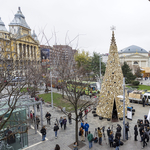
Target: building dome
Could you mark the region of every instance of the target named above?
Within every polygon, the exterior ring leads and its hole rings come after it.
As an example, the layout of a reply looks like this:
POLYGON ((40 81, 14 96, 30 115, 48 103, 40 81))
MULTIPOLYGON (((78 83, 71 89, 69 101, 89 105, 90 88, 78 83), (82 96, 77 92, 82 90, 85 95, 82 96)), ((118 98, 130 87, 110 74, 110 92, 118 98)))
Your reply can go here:
POLYGON ((5 25, 2 21, 0 16, 0 31, 3 31, 8 32, 6 28, 5 29, 5 25))
POLYGON ((130 46, 125 48, 119 51, 118 53, 148 53, 146 50, 138 46, 132 45, 130 46))
POLYGON ((20 7, 19 6, 17 13, 16 13, 14 18, 10 24, 8 25, 10 26, 14 25, 12 26, 17 25, 30 29, 30 28, 27 23, 26 24, 25 18, 21 11, 20 7))
POLYGON ((37 34, 36 36, 34 29, 33 32, 32 36, 34 39, 34 40, 38 41, 37 34))

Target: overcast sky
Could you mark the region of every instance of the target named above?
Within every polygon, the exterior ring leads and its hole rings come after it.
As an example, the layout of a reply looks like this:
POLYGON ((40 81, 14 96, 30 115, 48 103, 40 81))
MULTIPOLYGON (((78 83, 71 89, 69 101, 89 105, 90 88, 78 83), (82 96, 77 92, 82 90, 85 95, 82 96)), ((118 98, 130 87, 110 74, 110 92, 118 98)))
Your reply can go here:
POLYGON ((115 34, 118 50, 120 50, 131 45, 136 45, 141 47, 148 51, 150 50, 150 2, 147 0, 0 0, 0 16, 6 27, 8 30, 8 24, 14 19, 14 15, 17 11, 19 6, 21 7, 21 10, 25 17, 26 21, 32 30, 35 30, 37 35, 39 35, 39 41, 42 41, 41 44, 45 44, 46 40, 43 38, 42 40, 42 31, 44 31, 46 35, 47 39, 53 38, 48 42, 51 46, 55 44, 55 42, 62 45, 70 43, 73 40, 70 45, 74 48, 83 49, 91 53, 94 51, 100 53, 105 53, 109 52, 110 41, 111 37, 111 32, 110 28, 112 25, 116 26, 115 34))

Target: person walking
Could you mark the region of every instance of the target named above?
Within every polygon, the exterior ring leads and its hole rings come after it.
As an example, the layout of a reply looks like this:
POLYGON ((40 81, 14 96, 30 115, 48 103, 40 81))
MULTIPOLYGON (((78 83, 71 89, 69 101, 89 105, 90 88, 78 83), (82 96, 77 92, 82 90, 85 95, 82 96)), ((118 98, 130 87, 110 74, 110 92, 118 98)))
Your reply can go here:
POLYGON ((57 143, 54 150, 60 150, 60 147, 57 143))
POLYGON ((74 142, 73 149, 74 150, 78 150, 77 146, 77 142, 74 142))
POLYGON ((134 140, 137 141, 139 141, 137 139, 138 133, 138 129, 136 124, 134 127, 134 140))
POLYGON ((142 130, 144 130, 144 127, 143 122, 141 122, 139 130, 141 139, 140 143, 141 142, 143 141, 143 134, 142 130))
POLYGON ((89 124, 86 122, 84 126, 85 132, 85 138, 88 134, 89 124))
POLYGON ((87 119, 88 109, 86 108, 84 112, 85 114, 85 119, 87 119))
POLYGON ((80 131, 81 141, 85 141, 84 136, 84 130, 81 126, 80 129, 79 133, 80 131))
POLYGON ((99 141, 99 145, 102 145, 102 133, 99 127, 98 128, 98 133, 99 141))
POLYGON ((143 145, 142 150, 145 146, 146 145, 147 147, 147 144, 145 140, 146 140, 146 135, 144 130, 142 130, 143 134, 142 133, 143 145))
POLYGON ((107 130, 108 141, 109 143, 109 139, 110 133, 111 131, 109 126, 107 130))
POLYGON ((37 115, 35 120, 36 120, 37 129, 38 129, 40 121, 40 120, 37 115))
POLYGON ((63 123, 63 119, 64 118, 60 117, 59 122, 61 126, 62 129, 63 123))
POLYGON ((80 121, 82 121, 82 117, 83 113, 81 111, 80 109, 79 116, 80 121))
POLYGON ((63 119, 64 131, 66 129, 67 119, 65 118, 63 119))
POLYGON ((45 126, 43 126, 40 132, 42 133, 42 141, 45 141, 46 134, 46 130, 45 126))
POLYGON ((89 142, 89 149, 93 148, 92 147, 93 136, 89 130, 89 132, 87 138, 89 142))
POLYGON ((116 127, 117 132, 121 132, 122 129, 120 125, 118 123, 117 125, 117 129, 116 127))
POLYGON ((127 141, 128 139, 128 135, 129 127, 127 123, 125 126, 126 139, 127 141))
POLYGON ((111 130, 109 136, 109 141, 110 147, 113 147, 113 132, 111 130))
POLYGON ((142 99, 143 107, 145 107, 145 99, 144 95, 142 99))
POLYGON ((70 112, 68 115, 69 124, 71 124, 71 120, 72 114, 70 112))
POLYGON ((51 122, 50 124, 51 115, 48 111, 45 116, 45 117, 47 120, 47 124, 49 124, 50 126, 51 122))
POLYGON ((57 132, 59 129, 58 125, 56 123, 54 126, 55 138, 57 138, 57 132))

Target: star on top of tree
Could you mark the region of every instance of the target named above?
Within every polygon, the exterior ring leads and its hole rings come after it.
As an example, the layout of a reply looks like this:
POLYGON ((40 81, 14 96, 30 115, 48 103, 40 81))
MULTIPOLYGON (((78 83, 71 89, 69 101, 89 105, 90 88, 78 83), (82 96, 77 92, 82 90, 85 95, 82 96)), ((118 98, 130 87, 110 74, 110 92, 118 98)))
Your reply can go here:
POLYGON ((114 26, 112 26, 110 27, 112 31, 116 30, 116 27, 114 26))

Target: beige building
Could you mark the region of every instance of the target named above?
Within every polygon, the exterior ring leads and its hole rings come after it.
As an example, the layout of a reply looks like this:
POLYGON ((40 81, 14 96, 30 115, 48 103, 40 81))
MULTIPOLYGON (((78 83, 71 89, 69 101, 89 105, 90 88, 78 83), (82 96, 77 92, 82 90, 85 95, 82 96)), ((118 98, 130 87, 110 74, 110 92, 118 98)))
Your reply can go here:
POLYGON ((37 37, 34 31, 33 30, 33 34, 31 34, 31 30, 27 23, 26 22, 25 17, 22 13, 20 7, 19 7, 17 12, 14 17, 14 19, 10 22, 9 27, 9 33, 7 30, 5 27, 5 26, 1 19, 0 20, 0 69, 3 70, 8 69, 8 67, 17 70, 27 69, 27 66, 38 65, 41 63, 40 48, 39 42, 37 37))
POLYGON ((134 74, 136 68, 139 66, 140 68, 143 67, 150 67, 150 58, 147 51, 144 49, 140 47, 133 45, 131 46, 130 46, 121 50, 118 52, 121 64, 123 64, 125 60, 130 67, 131 68, 132 68, 134 74))

